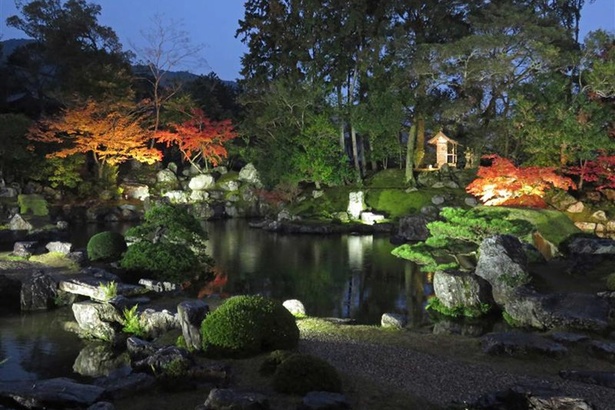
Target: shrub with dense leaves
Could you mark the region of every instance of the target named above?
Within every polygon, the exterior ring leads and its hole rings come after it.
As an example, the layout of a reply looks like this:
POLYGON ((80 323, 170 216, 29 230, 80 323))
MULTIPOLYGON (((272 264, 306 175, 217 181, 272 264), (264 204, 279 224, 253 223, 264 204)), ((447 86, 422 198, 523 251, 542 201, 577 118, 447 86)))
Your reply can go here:
POLYGON ((206 316, 201 326, 203 349, 206 354, 212 356, 221 356, 244 357, 254 355, 264 351, 269 351, 279 349, 292 349, 297 345, 299 338, 299 331, 294 318, 290 312, 279 302, 258 295, 247 296, 243 295, 230 298, 213 312, 206 316))
POLYGON ((517 219, 508 219, 509 213, 506 209, 478 207, 467 210, 459 208, 445 208, 441 209, 440 216, 441 220, 431 222, 427 224, 430 234, 426 241, 414 244, 405 244, 393 249, 392 254, 398 257, 410 260, 420 265, 422 270, 429 272, 459 267, 458 255, 470 254, 476 251, 483 240, 490 236, 500 234, 509 234, 519 236, 529 235, 533 228, 529 222, 517 219))
POLYGON ((132 271, 139 271, 150 274, 157 279, 177 282, 181 282, 190 277, 190 272, 198 272, 200 263, 196 255, 187 246, 161 242, 154 243, 143 241, 129 246, 121 261, 122 268, 132 271))
POLYGON ((207 272, 212 264, 212 259, 205 253, 205 246, 207 235, 200 222, 184 208, 172 205, 159 205, 146 212, 143 223, 128 230, 126 236, 133 244, 129 246, 121 262, 122 267, 131 271, 151 274, 158 279, 180 282, 191 279, 207 272))
POLYGON ((341 392, 342 384, 341 379, 337 371, 332 365, 321 359, 310 355, 302 354, 293 354, 284 359, 277 367, 273 376, 273 387, 278 392, 287 394, 304 395, 312 391, 341 392))
POLYGON ((117 232, 105 231, 96 234, 91 237, 86 247, 88 258, 93 261, 98 260, 117 260, 121 258, 123 253, 126 251, 127 247, 124 237, 117 232))

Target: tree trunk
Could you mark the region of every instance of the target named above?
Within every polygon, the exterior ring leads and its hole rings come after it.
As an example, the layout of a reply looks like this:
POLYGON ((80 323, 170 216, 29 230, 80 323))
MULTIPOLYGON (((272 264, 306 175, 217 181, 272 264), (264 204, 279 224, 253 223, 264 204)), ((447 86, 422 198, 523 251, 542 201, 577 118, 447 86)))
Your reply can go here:
POLYGON ((414 166, 414 152, 415 148, 416 128, 417 128, 415 124, 412 124, 408 136, 406 155, 406 168, 405 175, 406 183, 412 187, 416 187, 416 182, 414 178, 413 170, 414 166))
POLYGON ((353 159, 354 163, 354 167, 356 174, 357 182, 360 182, 362 176, 361 171, 361 167, 359 163, 359 157, 357 139, 356 130, 353 124, 351 124, 350 129, 352 149, 353 159))
POLYGON ((420 113, 417 117, 416 137, 415 150, 415 155, 413 167, 420 168, 423 162, 425 154, 425 119, 420 113))

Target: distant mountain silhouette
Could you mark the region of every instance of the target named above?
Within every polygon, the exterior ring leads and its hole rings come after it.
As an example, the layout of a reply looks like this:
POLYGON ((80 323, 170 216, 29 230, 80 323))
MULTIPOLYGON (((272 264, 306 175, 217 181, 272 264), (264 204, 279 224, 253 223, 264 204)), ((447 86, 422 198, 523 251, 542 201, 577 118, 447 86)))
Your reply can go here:
POLYGON ((0 57, 0 63, 4 63, 7 59, 9 55, 13 53, 17 48, 30 43, 34 42, 36 40, 26 39, 10 39, 8 40, 0 41, 1 49, 0 47, 1 52, 0 57))
MULTIPOLYGON (((30 39, 10 39, 8 40, 0 41, 1 49, 0 60, 0 64, 4 64, 10 54, 11 54, 19 47, 35 41, 30 39)), ((170 71, 165 73, 163 81, 163 87, 171 83, 180 82, 186 83, 196 79, 200 76, 186 71, 170 71)), ((140 76, 146 76, 150 74, 149 69, 143 65, 133 65, 133 74, 140 76)), ((221 81, 233 88, 237 87, 237 83, 234 81, 227 81, 223 80, 221 81)))

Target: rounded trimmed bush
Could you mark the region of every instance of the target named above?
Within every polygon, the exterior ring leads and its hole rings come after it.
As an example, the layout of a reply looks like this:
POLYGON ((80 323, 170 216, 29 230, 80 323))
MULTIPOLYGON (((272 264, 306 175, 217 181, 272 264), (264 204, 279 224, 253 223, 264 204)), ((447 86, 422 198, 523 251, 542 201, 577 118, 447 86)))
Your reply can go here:
POLYGON ((200 263, 198 258, 190 249, 183 245, 163 242, 153 243, 145 241, 140 241, 129 246, 121 261, 121 267, 128 270, 135 271, 146 272, 152 275, 157 279, 181 282, 190 278, 191 273, 200 271, 200 263))
POLYGON ((312 391, 341 392, 342 383, 338 372, 334 367, 322 359, 306 354, 294 354, 282 361, 277 367, 273 376, 273 387, 277 392, 288 394, 304 395, 312 391))
POLYGON ((89 240, 86 248, 88 257, 91 261, 100 260, 118 260, 127 249, 126 241, 122 235, 116 232, 107 231, 103 231, 92 236, 89 240))
POLYGON ((202 342, 204 352, 211 356, 221 356, 244 357, 254 355, 264 351, 269 351, 279 349, 292 349, 298 344, 299 336, 299 330, 291 313, 279 302, 256 295, 248 296, 244 295, 229 298, 215 310, 206 316, 201 325, 202 342))

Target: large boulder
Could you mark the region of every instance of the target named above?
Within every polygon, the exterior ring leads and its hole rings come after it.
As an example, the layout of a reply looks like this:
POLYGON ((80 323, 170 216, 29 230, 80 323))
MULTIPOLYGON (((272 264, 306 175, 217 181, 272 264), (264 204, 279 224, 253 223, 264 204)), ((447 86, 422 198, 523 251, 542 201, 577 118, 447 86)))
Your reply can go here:
POLYGON ((457 271, 436 271, 433 278, 433 285, 435 295, 445 307, 452 309, 459 307, 463 307, 480 312, 483 304, 492 304, 491 290, 491 286, 482 278, 471 272, 457 271))
POLYGON ((20 299, 21 309, 23 311, 28 311, 45 310, 54 307, 58 288, 58 283, 48 274, 41 270, 38 270, 31 274, 27 279, 22 282, 20 299))
POLYGON ((366 208, 364 198, 364 192, 360 191, 355 192, 349 192, 349 201, 347 209, 347 212, 351 219, 355 220, 359 219, 362 212, 366 208))
POLYGON ((40 253, 40 245, 38 241, 16 241, 13 246, 13 250, 12 254, 15 256, 26 258, 30 257, 31 255, 40 253))
POLYGON ((195 191, 199 191, 211 189, 215 186, 215 177, 210 174, 202 174, 194 176, 190 179, 189 186, 190 190, 195 191))
POLYGON ((568 245, 568 252, 573 255, 615 255, 615 239, 580 237, 576 237, 571 240, 568 245))
POLYGON ((189 350, 200 350, 202 346, 202 340, 200 330, 200 326, 203 320, 209 311, 209 306, 203 300, 188 300, 180 303, 177 307, 179 323, 182 329, 182 333, 185 343, 189 350))
POLYGON ((527 256, 522 244, 516 237, 509 235, 495 235, 484 240, 479 247, 479 256, 475 272, 479 276, 487 281, 492 287, 494 300, 500 307, 504 307, 508 302, 517 289, 526 285, 530 282, 531 278, 528 271, 527 256))
POLYGON ((68 242, 58 241, 54 241, 47 243, 48 244, 44 247, 50 252, 55 252, 67 255, 72 252, 72 243, 68 242))
POLYGON ((8 226, 9 230, 14 231, 21 231, 19 230, 29 231, 33 229, 33 225, 28 222, 19 214, 14 214, 11 218, 8 223, 8 226))
POLYGON ((558 328, 572 331, 576 330, 601 332, 606 330, 611 324, 612 309, 608 301, 595 295, 579 293, 563 293, 541 294, 529 289, 523 288, 517 290, 507 303, 505 307, 506 312, 517 325, 532 327, 540 329, 551 329, 558 328))
POLYGON ((418 216, 407 216, 400 218, 398 227, 397 238, 400 242, 417 241, 425 241, 430 235, 427 225, 428 221, 424 216, 418 216))
POLYGON ((180 329, 180 324, 178 318, 171 312, 165 309, 159 311, 152 309, 146 309, 140 313, 140 321, 146 334, 150 337, 155 338, 173 329, 180 329))
POLYGON ((261 183, 258 171, 256 169, 252 163, 249 163, 242 168, 239 173, 238 180, 257 187, 262 187, 262 183, 261 183))
POLYGON ((150 197, 149 186, 144 184, 134 183, 124 183, 119 186, 123 190, 123 194, 126 199, 137 199, 143 201, 150 197))
POLYGON ((123 319, 115 307, 107 303, 98 303, 90 301, 73 303, 72 308, 74 316, 84 336, 95 338, 110 342, 114 341, 118 333, 119 327, 118 325, 123 319))

